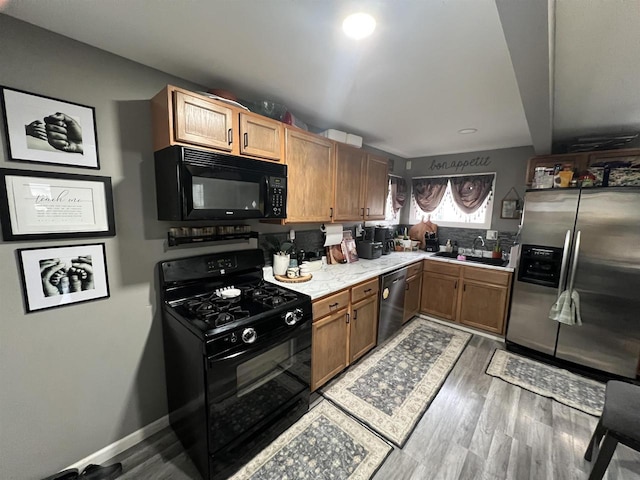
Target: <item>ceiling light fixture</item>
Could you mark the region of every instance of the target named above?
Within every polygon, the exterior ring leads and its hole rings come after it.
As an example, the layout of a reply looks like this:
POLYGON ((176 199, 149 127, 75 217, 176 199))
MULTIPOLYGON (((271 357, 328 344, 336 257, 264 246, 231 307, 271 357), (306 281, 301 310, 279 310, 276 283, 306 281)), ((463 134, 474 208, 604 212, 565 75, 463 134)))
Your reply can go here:
POLYGON ((346 35, 357 40, 364 38, 372 34, 376 26, 376 21, 371 15, 361 12, 359 13, 351 14, 344 19, 342 26, 346 35))
POLYGON ((477 132, 477 129, 473 128, 466 128, 458 131, 459 134, 472 134, 477 132))

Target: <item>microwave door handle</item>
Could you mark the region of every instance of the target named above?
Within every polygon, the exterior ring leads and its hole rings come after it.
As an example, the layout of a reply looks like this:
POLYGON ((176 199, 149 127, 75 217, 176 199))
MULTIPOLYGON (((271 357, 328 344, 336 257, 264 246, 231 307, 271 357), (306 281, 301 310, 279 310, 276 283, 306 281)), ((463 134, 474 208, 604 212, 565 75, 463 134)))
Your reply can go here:
POLYGON ((569 295, 573 290, 575 282, 575 277, 577 268, 579 252, 581 243, 581 231, 577 231, 574 249, 573 261, 571 268, 571 274, 568 285, 569 295))
POLYGON ((569 255, 569 251, 571 239, 571 230, 567 230, 565 237, 565 239, 562 257, 560 275, 558 287, 558 292, 557 296, 559 297, 563 291, 567 275, 567 270, 569 255))

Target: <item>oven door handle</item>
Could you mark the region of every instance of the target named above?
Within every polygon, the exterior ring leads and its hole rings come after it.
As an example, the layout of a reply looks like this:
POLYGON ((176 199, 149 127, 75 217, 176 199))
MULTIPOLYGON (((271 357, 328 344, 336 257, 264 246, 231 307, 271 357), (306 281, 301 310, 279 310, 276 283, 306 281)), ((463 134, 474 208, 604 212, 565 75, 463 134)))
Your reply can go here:
MULTIPOLYGON (((309 320, 304 322, 300 322, 289 328, 282 334, 276 337, 269 339, 269 342, 264 344, 263 347, 257 350, 253 350, 255 343, 250 345, 243 343, 239 343, 237 347, 225 351, 218 354, 211 355, 207 355, 207 365, 211 368, 211 364, 236 359, 243 356, 243 361, 245 361, 244 355, 251 354, 246 359, 260 355, 271 349, 275 346, 289 341, 294 338, 300 336, 301 327, 306 327, 310 330, 311 321, 309 320)), ((259 334, 256 342, 263 343, 259 334)), ((237 342, 242 342, 240 337, 237 342)))

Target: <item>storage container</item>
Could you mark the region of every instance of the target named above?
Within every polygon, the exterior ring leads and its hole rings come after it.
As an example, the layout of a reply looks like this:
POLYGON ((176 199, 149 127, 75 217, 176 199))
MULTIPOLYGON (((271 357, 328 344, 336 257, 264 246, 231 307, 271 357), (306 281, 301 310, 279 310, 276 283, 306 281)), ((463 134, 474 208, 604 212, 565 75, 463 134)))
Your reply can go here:
POLYGON ((329 129, 320 133, 320 135, 330 139, 344 143, 347 143, 347 137, 348 137, 347 133, 339 130, 333 129, 329 129))
POLYGON ((355 146, 359 148, 362 147, 362 137, 357 135, 351 134, 347 134, 346 137, 346 142, 347 144, 355 146))

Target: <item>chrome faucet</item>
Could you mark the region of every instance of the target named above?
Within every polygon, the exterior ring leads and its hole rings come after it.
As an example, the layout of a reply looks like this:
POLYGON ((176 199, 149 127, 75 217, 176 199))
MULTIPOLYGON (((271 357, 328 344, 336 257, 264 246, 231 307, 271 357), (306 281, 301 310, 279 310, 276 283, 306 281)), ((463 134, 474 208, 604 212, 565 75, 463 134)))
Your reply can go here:
POLYGON ((482 248, 484 248, 486 251, 486 246, 484 240, 482 236, 479 236, 475 238, 472 245, 472 250, 475 251, 477 250, 476 246, 476 242, 479 240, 481 244, 482 248))

